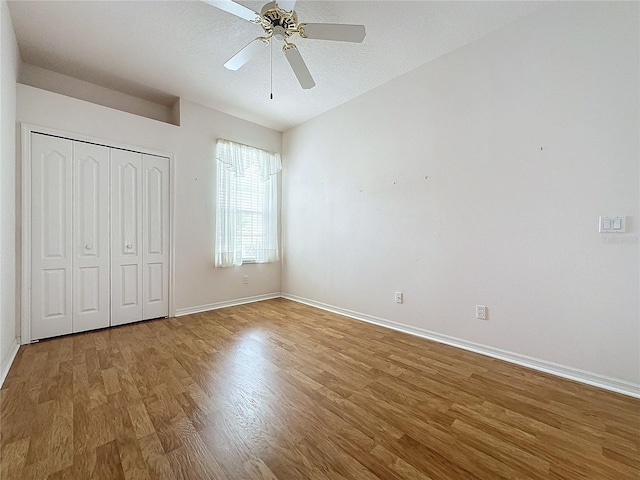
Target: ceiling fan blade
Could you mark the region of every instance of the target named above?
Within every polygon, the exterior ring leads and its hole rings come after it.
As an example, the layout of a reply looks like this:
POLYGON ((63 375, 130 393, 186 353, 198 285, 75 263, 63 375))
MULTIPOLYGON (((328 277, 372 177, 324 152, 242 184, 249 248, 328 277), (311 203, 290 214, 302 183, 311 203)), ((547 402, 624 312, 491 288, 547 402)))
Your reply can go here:
POLYGON ((293 11, 295 7, 296 0, 279 0, 275 3, 283 10, 289 12, 293 11))
POLYGON ((303 89, 309 89, 314 87, 315 83, 301 55, 296 46, 292 44, 286 44, 283 48, 284 53, 296 76, 300 84, 303 89))
POLYGON ((245 19, 249 21, 254 22, 261 17, 259 14, 248 8, 231 0, 201 0, 206 3, 232 14, 245 19))
POLYGON ((268 44, 262 39, 263 38, 258 37, 243 48, 225 63, 223 66, 230 70, 237 70, 245 64, 252 58, 262 49, 268 44))
POLYGON ((362 42, 366 34, 365 25, 336 24, 318 23, 302 24, 303 37, 311 39, 316 39, 337 41, 352 42, 358 43, 362 42))

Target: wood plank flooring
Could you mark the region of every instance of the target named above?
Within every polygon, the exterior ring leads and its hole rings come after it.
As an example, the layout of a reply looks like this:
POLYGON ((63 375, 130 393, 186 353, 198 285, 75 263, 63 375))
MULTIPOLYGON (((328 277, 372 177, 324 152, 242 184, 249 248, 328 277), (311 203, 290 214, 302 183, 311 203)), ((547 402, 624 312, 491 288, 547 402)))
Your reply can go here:
POLYGON ((281 299, 177 318, 158 320, 40 342, 21 348, 1 393, 1 479, 123 479, 362 480, 483 479, 638 479, 640 470, 640 400, 579 384, 281 299))

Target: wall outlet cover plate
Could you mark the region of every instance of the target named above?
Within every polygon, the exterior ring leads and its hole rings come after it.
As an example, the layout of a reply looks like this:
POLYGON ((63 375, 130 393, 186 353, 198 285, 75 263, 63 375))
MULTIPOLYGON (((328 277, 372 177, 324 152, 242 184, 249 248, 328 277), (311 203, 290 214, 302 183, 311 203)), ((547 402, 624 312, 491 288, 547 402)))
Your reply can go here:
POLYGON ((599 216, 599 233, 625 233, 626 229, 626 217, 623 215, 616 216, 599 216))

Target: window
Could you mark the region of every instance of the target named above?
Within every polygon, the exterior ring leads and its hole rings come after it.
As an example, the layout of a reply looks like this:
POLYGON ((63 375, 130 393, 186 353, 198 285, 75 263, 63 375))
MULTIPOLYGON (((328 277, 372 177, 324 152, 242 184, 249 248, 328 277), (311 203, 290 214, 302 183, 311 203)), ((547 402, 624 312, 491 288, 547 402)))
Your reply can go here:
POLYGON ((240 266, 244 263, 264 263, 279 261, 277 235, 278 237, 277 208, 278 201, 277 174, 282 169, 280 155, 219 138, 216 145, 217 173, 215 262, 216 267, 240 266))

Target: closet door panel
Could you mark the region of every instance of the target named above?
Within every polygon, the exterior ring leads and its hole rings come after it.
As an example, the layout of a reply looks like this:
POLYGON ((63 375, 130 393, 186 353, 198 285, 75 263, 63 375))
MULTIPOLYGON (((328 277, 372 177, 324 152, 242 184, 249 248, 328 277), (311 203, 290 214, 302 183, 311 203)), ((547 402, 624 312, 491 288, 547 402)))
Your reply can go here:
POLYGON ((72 173, 73 143, 69 140, 33 133, 31 137, 32 203, 31 234, 32 249, 31 268, 31 338, 38 339, 72 333, 72 173))
POLYGON ((121 150, 111 149, 111 270, 112 278, 111 313, 111 325, 118 325, 143 319, 142 287, 143 283, 142 270, 142 154, 121 150))
POLYGON ((74 141, 74 294, 73 331, 77 332, 106 327, 110 325, 109 238, 109 171, 110 149, 106 147, 74 141))
POLYGON ((144 174, 143 187, 144 196, 143 208, 143 318, 148 319, 168 316, 169 242, 169 158, 149 155, 143 155, 143 170, 144 174))

